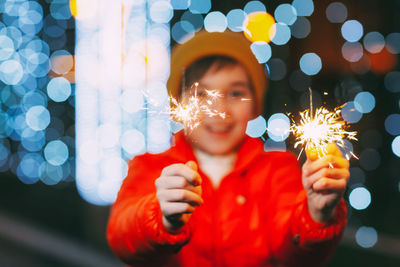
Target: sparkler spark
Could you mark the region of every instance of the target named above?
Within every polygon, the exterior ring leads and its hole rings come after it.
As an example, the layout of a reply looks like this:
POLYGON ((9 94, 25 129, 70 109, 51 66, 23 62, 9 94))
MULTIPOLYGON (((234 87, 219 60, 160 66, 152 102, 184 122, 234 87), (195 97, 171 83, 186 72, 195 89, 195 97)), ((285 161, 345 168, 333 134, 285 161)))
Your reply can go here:
MULTIPOLYGON (((351 132, 346 130, 347 123, 340 117, 341 110, 337 109, 333 112, 328 111, 325 107, 321 107, 316 110, 314 116, 312 115, 312 111, 306 110, 300 113, 300 121, 297 125, 294 120, 290 130, 295 136, 296 140, 294 147, 303 146, 300 155, 304 148, 307 150, 313 150, 317 151, 320 159, 328 154, 327 147, 329 143, 335 143, 340 147, 345 148, 344 138, 352 140, 357 140, 355 131, 351 132)), ((344 156, 348 159, 352 156, 356 156, 351 152, 344 156)))
POLYGON ((169 108, 168 112, 173 120, 183 124, 185 129, 192 130, 199 126, 201 121, 201 117, 205 115, 211 117, 218 116, 224 119, 226 118, 226 114, 224 112, 220 112, 216 109, 213 108, 218 98, 222 96, 217 90, 208 90, 206 89, 200 93, 198 91, 198 83, 194 83, 195 86, 193 90, 189 90, 189 93, 186 92, 182 98, 183 102, 178 102, 175 98, 171 97, 170 98, 171 107, 169 108))

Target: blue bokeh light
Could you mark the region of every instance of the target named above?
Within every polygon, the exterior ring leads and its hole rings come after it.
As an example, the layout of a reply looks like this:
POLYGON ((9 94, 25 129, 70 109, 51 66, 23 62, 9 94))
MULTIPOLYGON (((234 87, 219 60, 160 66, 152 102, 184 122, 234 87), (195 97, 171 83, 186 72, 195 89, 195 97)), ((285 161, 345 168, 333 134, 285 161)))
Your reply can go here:
POLYGON ((0 61, 1 61, 5 60, 11 57, 15 51, 13 41, 8 36, 4 35, 0 35, 0 61))
POLYGON ((35 131, 29 128, 27 128, 23 130, 21 137, 22 137, 21 142, 22 145, 27 151, 34 152, 38 151, 42 149, 44 145, 46 140, 45 135, 43 131, 35 131))
POLYGON ((71 94, 71 86, 68 80, 63 77, 58 77, 51 79, 47 86, 47 93, 50 99, 51 99, 56 102, 62 102, 68 99, 68 98, 71 94))
POLYGON ((265 132, 267 130, 266 125, 266 121, 262 116, 258 116, 258 117, 252 120, 248 121, 246 130, 246 134, 251 137, 255 138, 257 137, 261 137, 265 132))
POLYGON ((243 9, 246 14, 249 14, 255 12, 266 12, 267 10, 265 6, 262 2, 258 1, 250 1, 248 2, 247 2, 243 9))
POLYGON ((281 142, 285 140, 289 135, 290 131, 290 121, 288 117, 285 114, 281 113, 276 113, 271 116, 268 120, 267 128, 267 132, 269 137, 276 142, 281 142))
POLYGON ((270 152, 271 151, 282 151, 280 152, 286 151, 286 143, 284 141, 280 142, 277 142, 272 139, 268 138, 264 144, 264 151, 270 152))
POLYGON ((341 111, 343 119, 349 123, 357 123, 362 117, 362 113, 361 113, 356 109, 353 101, 346 102, 343 106, 341 111))
POLYGON ((286 24, 278 22, 278 23, 273 24, 275 25, 276 32, 271 41, 275 44, 278 45, 283 45, 287 43, 290 40, 291 36, 291 32, 290 28, 286 24))
POLYGON ((360 40, 363 35, 363 27, 361 23, 356 20, 348 20, 342 25, 341 30, 342 35, 345 40, 349 42, 356 42, 360 40))
POLYGON ((69 154, 68 148, 66 144, 60 140, 55 140, 50 142, 46 145, 46 146, 44 150, 44 154, 46 161, 55 166, 59 166, 65 163, 65 162, 68 158, 69 154))
POLYGON ((64 172, 63 170, 63 166, 55 166, 47 162, 43 162, 40 166, 40 170, 41 174, 40 179, 43 183, 50 186, 58 183, 65 178, 64 172))
POLYGON ((29 127, 36 131, 44 130, 49 125, 50 121, 50 114, 48 110, 43 106, 39 105, 35 106, 32 106, 26 113, 26 122, 29 127))
POLYGON ((391 145, 392 151, 396 156, 400 158, 400 136, 398 136, 393 139, 395 140, 393 140, 391 145))
POLYGON ((16 60, 11 59, 9 60, 3 61, 0 66, 0 79, 6 84, 12 85, 16 85, 20 82, 22 78, 24 73, 23 68, 20 62, 16 60))
POLYGON ((206 31, 211 32, 224 32, 228 26, 227 19, 224 14, 218 11, 214 11, 207 14, 204 20, 204 27, 206 31))
POLYGON ((263 63, 267 62, 270 58, 272 54, 272 51, 270 46, 268 43, 260 41, 256 41, 258 42, 253 42, 250 47, 253 53, 257 59, 259 63, 263 63))
POLYGON ((389 50, 388 51, 394 54, 399 54, 400 52, 400 33, 396 33, 398 32, 394 33, 390 33, 390 34, 386 36, 386 42, 387 46, 385 47, 389 50))
POLYGON ((211 0, 191 0, 190 3, 189 9, 192 13, 197 14, 205 14, 209 12, 211 8, 211 0))
POLYGON ((349 195, 349 202, 352 207, 357 210, 363 210, 367 208, 370 205, 371 201, 371 195, 369 191, 364 187, 357 187, 352 190, 349 195))
POLYGON ((230 11, 229 12, 226 17, 227 17, 228 28, 231 30, 235 32, 239 32, 243 31, 243 23, 247 15, 246 14, 243 10, 239 9, 234 9, 230 11))
POLYGON ((190 22, 186 21, 179 21, 172 26, 171 33, 173 39, 178 43, 182 44, 186 42, 187 40, 191 39, 194 35, 195 29, 193 25, 190 22))
POLYGON ((394 93, 400 92, 400 72, 398 71, 393 71, 388 73, 387 73, 384 78, 384 84, 387 90, 394 93))
POLYGON ((276 81, 282 80, 285 76, 287 72, 286 64, 285 63, 282 59, 278 58, 273 58, 268 61, 268 64, 270 71, 268 78, 271 80, 276 81))
POLYGON ((390 114, 385 120, 385 128, 388 133, 395 136, 398 135, 400 135, 400 114, 390 114))
POLYGON ((368 113, 372 111, 374 109, 375 105, 375 97, 369 92, 361 92, 357 94, 354 100, 354 104, 356 109, 360 112, 363 113, 368 113))
POLYGON ((347 18, 347 9, 345 5, 343 3, 339 2, 333 2, 329 4, 326 10, 326 15, 328 20, 333 23, 343 23, 347 18))
POLYGON ((174 9, 177 10, 184 10, 188 8, 190 3, 190 0, 171 0, 171 4, 174 9))
POLYGON ((39 180, 40 174, 40 166, 43 161, 43 160, 42 156, 38 153, 26 153, 22 158, 18 165, 17 171, 17 175, 20 180, 24 183, 27 184, 31 184, 35 183, 39 180))
POLYGON ((313 0, 295 0, 292 2, 292 6, 296 9, 297 13, 297 16, 311 16, 314 11, 314 5, 313 0))
POLYGON ((33 91, 24 95, 20 103, 24 111, 28 111, 31 107, 36 106, 47 106, 47 98, 45 94, 40 91, 33 91))
POLYGON ((355 236, 356 242, 358 245, 364 248, 370 248, 374 246, 377 243, 378 239, 378 235, 376 230, 372 227, 361 226, 357 231, 355 236))
POLYGON ((384 37, 381 33, 377 32, 370 32, 366 34, 363 39, 363 42, 365 49, 371 53, 378 53, 383 49, 385 45, 385 41, 384 37))
POLYGON ((311 30, 311 24, 309 20, 307 18, 303 17, 298 17, 295 23, 290 27, 292 36, 293 36, 296 38, 301 39, 305 38, 310 34, 311 30))
POLYGON ((287 25, 291 25, 295 22, 297 18, 297 14, 296 10, 292 5, 288 4, 281 4, 276 8, 274 12, 274 16, 277 22, 279 22, 283 23, 287 25))
POLYGON ((322 68, 322 63, 320 58, 317 54, 313 53, 305 53, 300 59, 300 69, 306 74, 311 76, 316 74, 319 73, 322 68))
MULTIPOLYGON (((192 26, 190 27, 194 27, 194 28, 196 32, 200 30, 203 26, 204 20, 202 15, 200 14, 194 14, 189 11, 185 11, 181 18, 181 21, 185 21, 189 22, 192 26)), ((185 30, 189 32, 193 30, 190 29, 187 29, 185 30)), ((188 24, 182 24, 183 27, 188 24)))
POLYGON ((52 1, 50 5, 50 12, 52 16, 56 19, 61 20, 66 20, 70 18, 71 18, 72 15, 69 6, 69 0, 59 0, 57 1, 52 1))

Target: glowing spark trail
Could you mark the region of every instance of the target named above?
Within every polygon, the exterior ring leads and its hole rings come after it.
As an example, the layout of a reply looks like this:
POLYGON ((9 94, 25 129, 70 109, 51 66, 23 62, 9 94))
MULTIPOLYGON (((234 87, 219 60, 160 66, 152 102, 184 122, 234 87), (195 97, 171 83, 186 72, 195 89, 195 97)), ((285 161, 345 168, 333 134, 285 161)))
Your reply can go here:
MULTIPOLYGON (((357 140, 355 131, 351 132, 346 130, 346 122, 340 117, 341 109, 336 109, 334 113, 329 111, 325 108, 321 107, 316 110, 314 116, 307 110, 300 113, 301 120, 297 125, 294 121, 290 129, 296 138, 295 148, 300 145, 302 149, 318 151, 318 155, 320 158, 327 155, 327 145, 330 143, 335 143, 340 147, 345 148, 344 138, 352 140, 357 140)), ((348 159, 352 156, 356 156, 351 152, 344 156, 348 159)))

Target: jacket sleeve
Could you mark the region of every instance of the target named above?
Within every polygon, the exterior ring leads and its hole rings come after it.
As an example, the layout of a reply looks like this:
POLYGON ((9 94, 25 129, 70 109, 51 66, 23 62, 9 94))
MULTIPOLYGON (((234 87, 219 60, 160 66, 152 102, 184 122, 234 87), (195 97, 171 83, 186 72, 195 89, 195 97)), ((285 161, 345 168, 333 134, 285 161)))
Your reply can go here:
POLYGON ((325 266, 331 258, 342 235, 347 222, 347 212, 346 205, 343 198, 335 209, 333 218, 329 222, 320 223, 313 220, 309 213, 307 205, 307 197, 301 181, 301 170, 295 157, 287 153, 287 158, 280 161, 280 166, 276 170, 272 176, 271 183, 271 199, 275 199, 275 204, 271 205, 272 209, 272 218, 269 230, 272 237, 271 252, 275 260, 284 266, 325 266))
POLYGON ((107 228, 107 240, 113 252, 124 262, 136 266, 161 266, 162 261, 164 264, 170 256, 179 251, 181 247, 189 241, 191 234, 190 222, 175 232, 170 232, 165 229, 162 222, 162 215, 158 201, 155 194, 154 180, 160 175, 161 171, 147 160, 147 156, 145 155, 136 158, 130 162, 128 175, 125 179, 118 194, 118 197, 111 210, 107 228))

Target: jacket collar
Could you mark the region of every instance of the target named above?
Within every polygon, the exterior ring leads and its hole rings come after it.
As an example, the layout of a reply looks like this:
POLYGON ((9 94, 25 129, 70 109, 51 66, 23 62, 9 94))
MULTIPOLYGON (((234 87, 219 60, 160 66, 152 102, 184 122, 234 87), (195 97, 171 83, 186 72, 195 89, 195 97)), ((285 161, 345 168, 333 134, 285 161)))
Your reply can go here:
MULTIPOLYGON (((241 145, 237 153, 237 159, 234 166, 233 172, 243 172, 256 158, 260 154, 264 151, 263 144, 259 139, 253 138, 246 136, 241 145)), ((183 131, 180 131, 172 136, 171 145, 171 149, 165 152, 170 156, 180 162, 184 163, 190 160, 197 162, 197 160, 194 155, 193 150, 189 143, 186 140, 183 131)))

